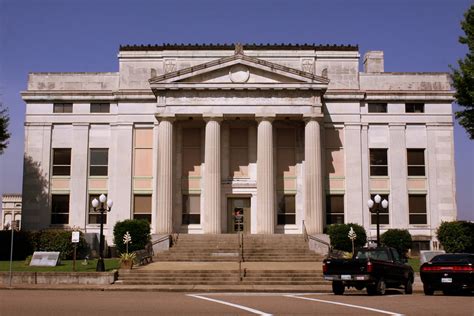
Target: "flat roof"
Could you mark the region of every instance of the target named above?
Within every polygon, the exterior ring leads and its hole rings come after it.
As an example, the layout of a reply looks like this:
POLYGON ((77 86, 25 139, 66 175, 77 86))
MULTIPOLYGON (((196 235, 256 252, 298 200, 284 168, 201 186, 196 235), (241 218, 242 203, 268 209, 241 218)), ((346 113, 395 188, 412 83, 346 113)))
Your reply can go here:
MULTIPOLYGON (((120 45, 119 51, 152 51, 175 50, 234 50, 237 44, 217 43, 201 43, 203 44, 193 43, 182 44, 174 43, 162 43, 164 44, 130 45, 120 45)), ((340 51, 358 51, 358 45, 346 44, 337 45, 333 44, 324 44, 326 45, 310 43, 299 44, 291 43, 271 44, 269 43, 265 44, 248 43, 242 44, 243 49, 250 50, 305 50, 340 51)))

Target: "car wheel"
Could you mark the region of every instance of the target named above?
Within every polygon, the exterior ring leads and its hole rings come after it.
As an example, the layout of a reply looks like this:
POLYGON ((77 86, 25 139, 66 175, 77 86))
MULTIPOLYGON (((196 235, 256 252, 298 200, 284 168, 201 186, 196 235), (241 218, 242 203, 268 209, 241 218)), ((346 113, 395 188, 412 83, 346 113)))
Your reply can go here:
POLYGON ((345 291, 345 287, 343 283, 339 281, 333 281, 332 284, 332 289, 334 294, 337 295, 343 295, 344 291, 345 291))
POLYGON ((363 290, 365 286, 362 284, 358 285, 355 285, 355 288, 360 291, 361 290, 363 290))
POLYGON ((423 286, 424 293, 425 295, 429 295, 430 296, 434 294, 434 289, 429 286, 425 284, 423 286))
POLYGON ((404 289, 405 294, 412 294, 413 292, 413 279, 410 277, 406 282, 404 289))
POLYGON ((379 279, 376 285, 376 294, 380 295, 384 295, 386 290, 386 285, 385 281, 381 278, 382 279, 379 279))

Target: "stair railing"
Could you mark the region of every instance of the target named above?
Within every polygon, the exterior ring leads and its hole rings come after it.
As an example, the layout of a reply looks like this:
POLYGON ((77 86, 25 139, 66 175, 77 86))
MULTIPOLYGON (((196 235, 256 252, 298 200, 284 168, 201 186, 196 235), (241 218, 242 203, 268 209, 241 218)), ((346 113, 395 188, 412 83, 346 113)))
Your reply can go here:
POLYGON ((322 244, 328 248, 328 257, 332 255, 333 249, 330 243, 326 242, 326 241, 319 238, 315 236, 308 234, 307 231, 304 220, 302 222, 303 233, 303 237, 305 241, 305 242, 309 242, 311 240, 316 242, 322 244))
POLYGON ((239 251, 239 281, 241 281, 243 280, 242 271, 243 251, 243 236, 240 230, 238 232, 239 251))

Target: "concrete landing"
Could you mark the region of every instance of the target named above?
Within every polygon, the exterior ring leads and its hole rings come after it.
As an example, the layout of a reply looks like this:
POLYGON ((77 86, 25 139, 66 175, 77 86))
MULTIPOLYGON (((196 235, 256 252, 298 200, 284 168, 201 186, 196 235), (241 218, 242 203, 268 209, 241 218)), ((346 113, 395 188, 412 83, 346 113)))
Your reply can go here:
MULTIPOLYGON (((239 270, 239 262, 173 262, 154 262, 144 266, 133 268, 133 270, 155 271, 164 270, 224 270, 222 271, 231 270, 239 270)), ((313 270, 322 271, 322 262, 242 262, 242 269, 253 270, 313 270)))

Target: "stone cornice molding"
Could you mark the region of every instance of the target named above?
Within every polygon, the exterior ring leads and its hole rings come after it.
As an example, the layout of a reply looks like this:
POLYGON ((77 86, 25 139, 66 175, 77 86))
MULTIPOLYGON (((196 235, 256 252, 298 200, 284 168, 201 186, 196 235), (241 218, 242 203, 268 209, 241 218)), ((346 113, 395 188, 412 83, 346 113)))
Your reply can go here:
POLYGON ((207 122, 211 121, 215 121, 219 123, 223 121, 224 117, 223 114, 215 113, 204 113, 202 116, 204 121, 207 122))
POLYGON ((156 113, 155 116, 158 122, 164 121, 173 122, 176 120, 176 115, 171 113, 156 113))
POLYGON ((324 117, 325 116, 321 113, 314 113, 310 114, 304 114, 303 116, 303 120, 306 124, 307 123, 311 121, 317 121, 321 123, 324 117))

